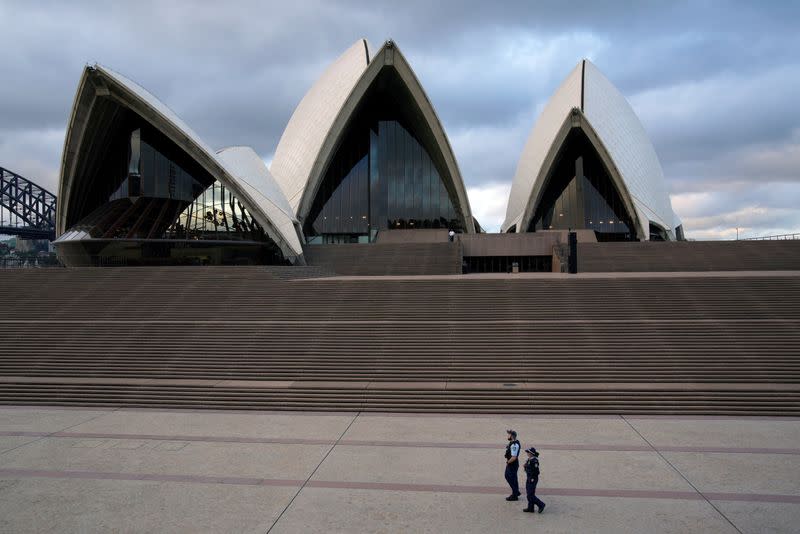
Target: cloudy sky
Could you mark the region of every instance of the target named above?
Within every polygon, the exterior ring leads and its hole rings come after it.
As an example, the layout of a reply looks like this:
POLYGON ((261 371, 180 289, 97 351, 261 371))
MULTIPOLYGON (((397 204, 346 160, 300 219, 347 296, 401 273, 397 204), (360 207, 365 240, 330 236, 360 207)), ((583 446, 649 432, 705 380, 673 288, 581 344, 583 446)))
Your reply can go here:
POLYGON ((747 236, 800 232, 800 108, 795 102, 800 86, 799 33, 800 2, 788 2, 568 1, 407 0, 389 3, 339 0, 279 2, 163 1, 110 2, 0 0, 3 41, 0 53, 0 164, 55 191, 66 122, 81 70, 86 63, 100 62, 134 79, 166 103, 213 147, 241 144, 253 146, 268 162, 294 107, 324 68, 359 37, 366 37, 375 48, 388 38, 394 39, 412 65, 441 118, 456 153, 476 217, 486 228, 496 230, 504 217, 510 184, 522 146, 548 97, 581 58, 590 58, 628 98, 654 142, 666 175, 674 209, 683 220, 688 237, 700 239, 747 236))

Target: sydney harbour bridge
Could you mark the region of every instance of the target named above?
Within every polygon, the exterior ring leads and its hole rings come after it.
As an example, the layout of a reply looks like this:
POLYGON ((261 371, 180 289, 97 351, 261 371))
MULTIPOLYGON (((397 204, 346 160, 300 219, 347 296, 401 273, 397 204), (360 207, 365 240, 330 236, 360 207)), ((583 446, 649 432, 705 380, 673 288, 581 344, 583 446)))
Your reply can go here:
POLYGON ((42 239, 55 240, 55 234, 56 196, 52 193, 31 181, 10 170, 0 167, 0 235, 13 235, 25 239, 42 239))

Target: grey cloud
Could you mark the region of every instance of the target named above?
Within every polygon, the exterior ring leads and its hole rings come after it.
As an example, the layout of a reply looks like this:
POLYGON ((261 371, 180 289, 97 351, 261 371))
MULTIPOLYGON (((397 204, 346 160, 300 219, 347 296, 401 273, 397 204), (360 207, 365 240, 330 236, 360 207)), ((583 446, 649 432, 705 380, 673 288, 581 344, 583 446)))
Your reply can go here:
POLYGON ((61 153, 63 146, 63 130, 57 129, 7 130, 0 127, 0 165, 14 172, 31 179, 44 188, 54 193, 57 193, 57 184, 61 153))
POLYGON ((786 104, 795 98, 795 89, 787 80, 800 79, 800 65, 790 65, 748 76, 728 75, 659 88, 632 96, 631 102, 645 124, 659 151, 660 156, 666 160, 681 159, 705 159, 712 153, 750 144, 756 141, 778 141, 790 135, 800 121, 800 113, 786 104))
POLYGON ((800 197, 800 183, 788 183, 778 184, 770 183, 758 184, 730 183, 723 187, 710 189, 706 191, 680 193, 672 196, 673 206, 682 218, 684 226, 691 229, 691 237, 703 239, 714 238, 734 238, 738 227, 740 237, 753 237, 797 232, 800 225, 800 214, 797 209, 796 199, 800 197))
MULTIPOLYGON (((82 2, 2 2, 0 12, 7 46, 0 48, 0 62, 5 82, 0 85, 0 164, 54 185, 65 127, 80 72, 85 64, 98 61, 134 79, 171 107, 213 147, 245 143, 269 158, 294 107, 322 70, 358 37, 366 36, 374 47, 392 36, 411 62, 445 125, 467 184, 477 191, 502 191, 496 184, 511 181, 521 148, 542 105, 580 58, 589 56, 627 96, 652 137, 673 192, 723 191, 719 204, 709 205, 705 215, 715 216, 753 205, 783 207, 786 201, 738 184, 758 184, 758 191, 797 180, 799 114, 793 104, 800 75, 800 63, 795 57, 800 41, 795 25, 800 16, 797 2, 613 2, 513 1, 494 3, 477 0, 431 2, 410 0, 391 8, 371 2, 340 1, 231 3, 150 0, 133 3, 82 2)), ((765 231, 774 225, 754 216, 765 231)), ((693 222, 708 225, 698 213, 693 222)))

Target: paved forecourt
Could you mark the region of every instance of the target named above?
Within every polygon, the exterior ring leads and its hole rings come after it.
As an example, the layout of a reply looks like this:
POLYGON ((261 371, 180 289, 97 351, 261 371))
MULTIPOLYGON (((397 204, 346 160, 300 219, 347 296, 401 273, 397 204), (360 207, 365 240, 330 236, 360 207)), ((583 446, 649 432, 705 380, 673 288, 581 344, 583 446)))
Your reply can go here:
POLYGON ((482 532, 521 529, 535 525, 540 532, 792 532, 800 520, 800 419, 699 417, 442 415, 207 411, 1 407, 0 412, 0 531, 37 532, 163 531, 168 532, 482 532), (539 495, 548 504, 544 514, 523 514, 524 501, 507 503, 502 458, 506 428, 516 428, 524 447, 534 445, 541 451, 542 475, 539 495))

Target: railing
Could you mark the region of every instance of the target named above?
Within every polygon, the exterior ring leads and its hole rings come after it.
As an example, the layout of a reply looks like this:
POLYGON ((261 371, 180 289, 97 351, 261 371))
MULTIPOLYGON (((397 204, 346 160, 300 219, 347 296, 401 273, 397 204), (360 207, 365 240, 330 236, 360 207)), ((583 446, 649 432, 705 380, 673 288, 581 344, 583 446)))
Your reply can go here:
POLYGON ((789 234, 785 234, 765 236, 754 237, 746 238, 741 239, 743 240, 795 240, 800 239, 800 233, 793 233, 789 234))

